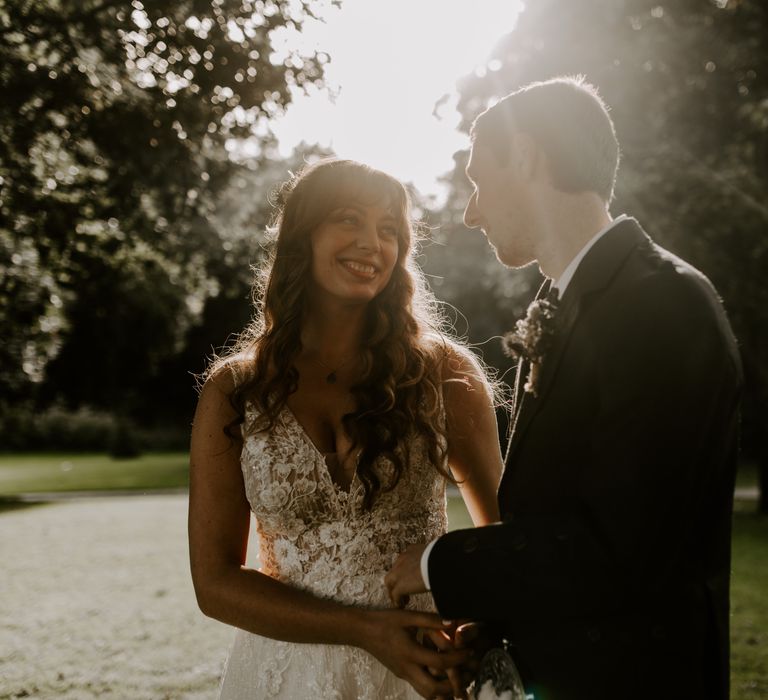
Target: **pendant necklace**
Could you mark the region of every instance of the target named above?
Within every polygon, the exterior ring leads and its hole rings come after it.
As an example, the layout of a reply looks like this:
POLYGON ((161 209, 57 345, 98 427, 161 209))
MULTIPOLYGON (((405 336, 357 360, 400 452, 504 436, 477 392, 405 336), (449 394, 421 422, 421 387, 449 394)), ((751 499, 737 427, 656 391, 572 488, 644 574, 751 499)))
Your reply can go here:
POLYGON ((337 372, 350 363, 354 358, 356 360, 357 354, 345 358, 339 365, 334 368, 325 363, 318 358, 313 358, 315 362, 326 370, 330 370, 325 377, 326 384, 335 384, 338 380, 337 372))

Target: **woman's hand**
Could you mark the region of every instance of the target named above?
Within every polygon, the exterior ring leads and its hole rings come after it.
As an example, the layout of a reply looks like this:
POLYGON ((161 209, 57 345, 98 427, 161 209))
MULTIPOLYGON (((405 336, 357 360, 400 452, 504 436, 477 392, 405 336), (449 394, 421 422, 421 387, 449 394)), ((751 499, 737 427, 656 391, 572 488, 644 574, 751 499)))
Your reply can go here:
POLYGON ((455 649, 447 636, 444 640, 436 634, 452 628, 434 614, 405 610, 383 610, 379 611, 366 611, 364 625, 361 629, 361 637, 356 644, 370 653, 398 677, 407 681, 424 698, 452 697, 454 692, 452 680, 447 677, 442 678, 431 673, 445 674, 465 664, 471 656, 470 650, 455 649), (436 649, 429 649, 417 641, 417 634, 420 630, 440 646, 436 649))

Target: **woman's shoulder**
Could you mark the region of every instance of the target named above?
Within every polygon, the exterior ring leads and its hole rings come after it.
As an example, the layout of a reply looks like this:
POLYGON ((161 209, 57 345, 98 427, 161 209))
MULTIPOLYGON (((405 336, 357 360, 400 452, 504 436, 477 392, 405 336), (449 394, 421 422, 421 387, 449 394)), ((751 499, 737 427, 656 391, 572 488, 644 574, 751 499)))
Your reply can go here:
POLYGON ((487 383, 488 377, 481 361, 470 348, 458 340, 441 334, 432 334, 425 339, 425 344, 440 370, 440 374, 443 381, 475 379, 473 380, 487 383))
POLYGON ((231 394, 240 386, 246 382, 252 375, 254 363, 254 357, 252 353, 242 352, 219 358, 214 361, 206 374, 203 389, 209 386, 227 395, 231 394))
POLYGON ((478 408, 493 405, 504 396, 504 392, 497 380, 487 370, 481 358, 465 344, 452 338, 443 337, 438 340, 439 355, 438 360, 443 399, 449 413, 469 411, 470 413, 478 408))

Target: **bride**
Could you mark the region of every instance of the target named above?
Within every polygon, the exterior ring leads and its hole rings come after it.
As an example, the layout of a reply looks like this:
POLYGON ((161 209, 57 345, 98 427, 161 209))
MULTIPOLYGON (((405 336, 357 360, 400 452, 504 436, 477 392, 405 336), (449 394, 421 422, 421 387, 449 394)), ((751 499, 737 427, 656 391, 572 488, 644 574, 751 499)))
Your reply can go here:
POLYGON ((189 519, 191 570, 198 603, 203 613, 238 628, 221 685, 221 699, 270 698, 408 698, 451 694, 451 682, 439 673, 466 661, 466 652, 445 644, 445 623, 432 611, 430 595, 414 597, 405 610, 392 608, 383 579, 398 554, 411 544, 438 537, 446 529, 446 480, 456 481, 476 526, 498 520, 496 489, 502 467, 490 387, 470 353, 440 333, 433 302, 415 266, 409 198, 402 184, 384 173, 352 161, 328 160, 310 166, 280 189, 275 220, 276 242, 257 287, 258 313, 230 354, 212 363, 201 393, 192 431, 189 519), (257 524, 261 569, 244 565, 251 511, 257 524))

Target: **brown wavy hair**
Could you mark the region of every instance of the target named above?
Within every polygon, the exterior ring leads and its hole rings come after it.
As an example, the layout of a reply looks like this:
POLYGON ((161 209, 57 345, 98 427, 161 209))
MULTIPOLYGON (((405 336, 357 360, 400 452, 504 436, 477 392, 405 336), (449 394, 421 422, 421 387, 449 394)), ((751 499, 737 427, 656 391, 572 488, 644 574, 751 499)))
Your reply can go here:
POLYGON ((236 362, 238 379, 230 400, 238 416, 226 430, 234 438, 245 421, 246 404, 254 403, 261 417, 252 430, 267 431, 274 426, 290 395, 298 389, 299 374, 294 363, 302 348, 301 333, 312 266, 310 235, 333 211, 351 201, 386 203, 398 222, 398 258, 387 286, 368 304, 363 332, 363 375, 351 389, 357 409, 343 417, 343 425, 359 455, 356 472, 365 490, 364 507, 369 510, 378 494, 397 485, 409 460, 408 439, 414 432, 424 437, 430 462, 441 475, 453 480, 445 464, 446 444, 440 390, 442 369, 449 348, 435 301, 415 263, 415 235, 409 196, 402 183, 385 173, 354 161, 331 159, 309 165, 277 190, 269 233, 269 253, 257 273, 252 296, 257 313, 230 350, 212 364, 209 374, 228 363, 236 362), (393 476, 385 484, 373 466, 380 456, 393 464, 393 476))

